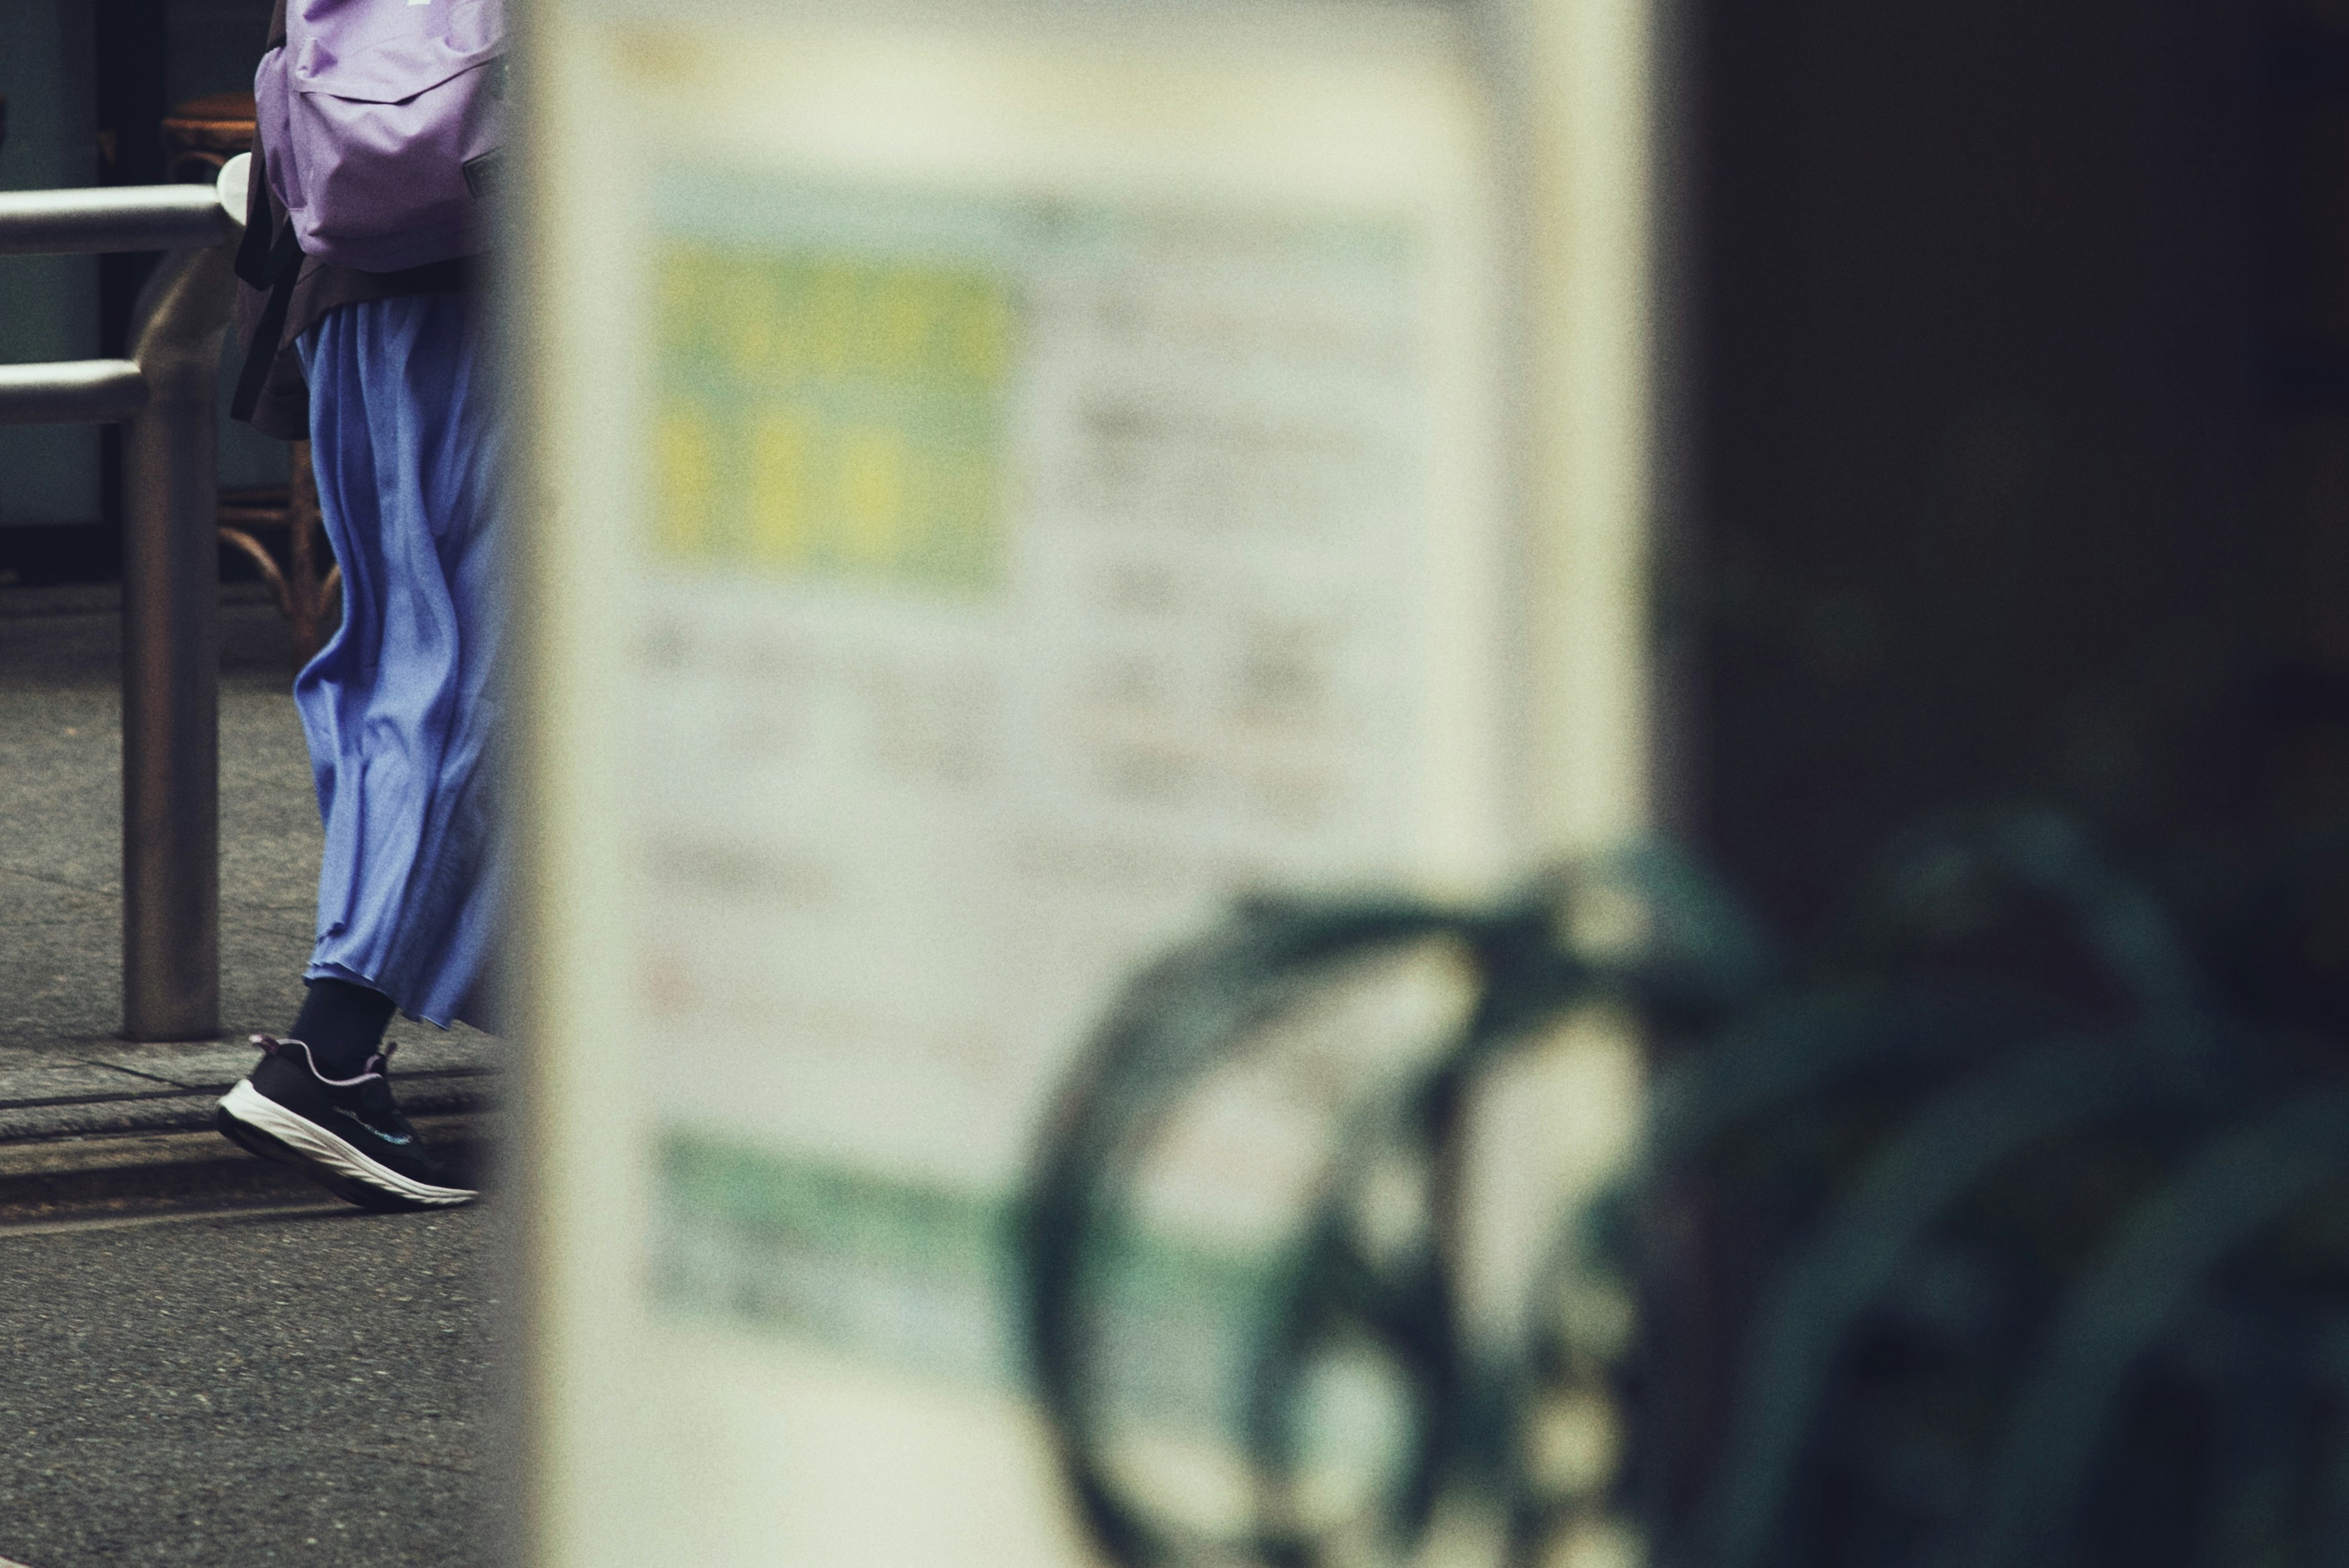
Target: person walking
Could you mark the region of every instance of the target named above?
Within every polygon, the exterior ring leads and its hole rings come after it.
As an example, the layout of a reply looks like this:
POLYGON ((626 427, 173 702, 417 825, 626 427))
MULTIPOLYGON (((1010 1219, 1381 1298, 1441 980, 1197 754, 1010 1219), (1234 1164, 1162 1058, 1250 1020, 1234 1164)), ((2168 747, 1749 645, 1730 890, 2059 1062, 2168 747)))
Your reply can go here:
MULTIPOLYGON (((237 318, 249 355, 235 411, 269 435, 310 441, 322 518, 342 576, 341 626, 294 681, 325 829, 316 936, 303 1002, 285 1036, 254 1036, 264 1055, 216 1109, 218 1130, 256 1154, 296 1167, 349 1202, 387 1210, 469 1202, 476 1190, 427 1148, 397 1106, 383 1036, 395 1012, 444 1029, 456 1020, 494 1031, 493 978, 502 898, 495 772, 503 621, 500 552, 503 422, 486 353, 481 223, 461 223, 443 234, 381 212, 383 237, 355 243, 349 216, 328 212, 337 190, 384 189, 336 179, 335 128, 296 119, 319 106, 286 95, 336 87, 305 62, 360 56, 341 38, 288 48, 287 0, 278 0, 256 91, 260 102, 237 318)), ((478 0, 378 0, 374 29, 428 38, 502 73, 497 20, 478 0)), ((295 29, 336 26, 325 0, 295 0, 295 29)), ((384 114, 413 106, 356 99, 325 109, 384 114)), ((411 159, 433 156, 426 128, 409 134, 411 159)), ((478 197, 477 168, 461 176, 478 197)))

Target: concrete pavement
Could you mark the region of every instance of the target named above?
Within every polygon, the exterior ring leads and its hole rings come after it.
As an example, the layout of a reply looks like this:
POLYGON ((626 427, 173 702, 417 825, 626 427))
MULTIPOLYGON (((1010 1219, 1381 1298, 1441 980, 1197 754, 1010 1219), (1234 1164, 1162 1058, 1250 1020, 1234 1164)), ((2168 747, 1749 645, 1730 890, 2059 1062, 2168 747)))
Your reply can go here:
POLYGON ((508 1484, 494 1458, 511 1449, 498 1438, 496 1210, 479 1209, 416 1216, 375 1216, 340 1209, 325 1214, 263 1215, 0 1235, 0 1556, 36 1568, 114 1568, 149 1563, 225 1568, 315 1564, 321 1568, 485 1568, 500 1560, 508 1484))
MULTIPOLYGON (((265 601, 232 591, 223 617, 222 725, 222 1034, 217 1039, 136 1046, 119 1040, 118 608, 112 589, 0 589, 0 1568, 97 1568, 150 1562, 238 1568, 264 1563, 471 1568, 498 1561, 503 1487, 486 1433, 499 1402, 492 1374, 499 1206, 424 1216, 366 1216, 333 1201, 298 1176, 244 1154, 209 1129, 213 1100, 251 1065, 250 1032, 283 1030, 295 1015, 310 936, 321 836, 290 683, 285 630, 265 601)), ((475 1149, 502 1047, 485 1035, 397 1023, 399 1092, 428 1138, 475 1149)))

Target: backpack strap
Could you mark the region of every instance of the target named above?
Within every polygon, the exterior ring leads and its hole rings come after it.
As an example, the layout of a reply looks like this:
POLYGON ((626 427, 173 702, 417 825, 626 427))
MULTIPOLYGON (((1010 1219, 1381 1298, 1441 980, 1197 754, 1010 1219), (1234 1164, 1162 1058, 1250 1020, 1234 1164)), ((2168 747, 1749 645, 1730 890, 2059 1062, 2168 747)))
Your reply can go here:
POLYGON ((263 231, 249 224, 234 265, 238 276, 254 286, 269 290, 264 308, 254 330, 232 403, 231 416, 242 421, 250 418, 278 353, 295 288, 300 275, 303 255, 291 218, 282 223, 274 242, 264 252, 258 241, 263 231))
POLYGON ((256 144, 248 173, 248 202, 241 240, 233 262, 233 273, 241 280, 257 288, 267 288, 274 279, 270 268, 273 237, 268 221, 272 205, 268 191, 269 171, 264 161, 265 154, 256 144))

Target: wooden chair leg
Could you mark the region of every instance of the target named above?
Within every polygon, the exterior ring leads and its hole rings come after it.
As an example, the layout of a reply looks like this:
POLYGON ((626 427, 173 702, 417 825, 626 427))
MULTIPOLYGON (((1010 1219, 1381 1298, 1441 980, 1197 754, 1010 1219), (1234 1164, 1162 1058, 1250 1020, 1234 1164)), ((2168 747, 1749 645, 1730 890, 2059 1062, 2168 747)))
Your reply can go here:
POLYGON ((250 559, 276 599, 281 614, 291 620, 294 613, 287 582, 276 561, 256 537, 243 529, 222 524, 216 529, 219 539, 250 559))

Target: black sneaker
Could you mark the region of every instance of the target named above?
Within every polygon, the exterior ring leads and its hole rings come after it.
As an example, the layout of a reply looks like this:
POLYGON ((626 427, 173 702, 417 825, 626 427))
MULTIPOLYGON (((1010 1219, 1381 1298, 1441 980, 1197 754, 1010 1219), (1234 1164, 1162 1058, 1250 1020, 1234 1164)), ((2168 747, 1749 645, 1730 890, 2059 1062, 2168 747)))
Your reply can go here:
POLYGON ((253 1036, 265 1054, 252 1074, 219 1102, 214 1125, 223 1135, 257 1155, 299 1168, 338 1197, 369 1210, 415 1210, 463 1204, 478 1194, 432 1158, 394 1103, 386 1071, 390 1047, 368 1059, 361 1075, 344 1080, 328 1079, 317 1071, 305 1042, 253 1036))

